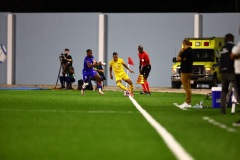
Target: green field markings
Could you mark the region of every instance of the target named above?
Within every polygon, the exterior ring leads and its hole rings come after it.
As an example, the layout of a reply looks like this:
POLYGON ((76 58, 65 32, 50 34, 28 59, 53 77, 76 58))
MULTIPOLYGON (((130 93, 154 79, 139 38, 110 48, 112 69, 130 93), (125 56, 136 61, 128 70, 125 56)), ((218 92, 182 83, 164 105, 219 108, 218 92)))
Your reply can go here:
MULTIPOLYGON (((163 139, 141 113, 132 103, 128 97, 124 97, 122 91, 110 91, 106 90, 104 96, 99 95, 95 92, 89 91, 85 96, 81 96, 80 91, 73 90, 30 90, 26 91, 10 90, 0 90, 0 143, 2 144, 0 148, 0 159, 54 159, 63 160, 67 159, 110 160, 114 159, 117 160, 127 159, 136 160, 178 159, 163 139)), ((238 159, 239 151, 238 147, 240 127, 232 127, 232 123, 239 119, 239 105, 236 105, 236 110, 235 114, 229 114, 232 108, 227 108, 227 114, 223 115, 219 113, 219 108, 211 108, 212 100, 205 99, 205 95, 193 94, 192 104, 197 104, 204 99, 204 106, 209 106, 201 109, 189 108, 185 112, 172 104, 175 102, 180 104, 185 97, 184 93, 167 93, 153 92, 151 96, 140 95, 136 90, 134 98, 141 107, 146 112, 158 123, 163 127, 162 129, 170 133, 184 148, 190 155, 196 159, 224 159, 233 160, 238 159), (202 118, 208 116, 208 120, 202 118), (233 129, 236 131, 226 131, 233 129)))
POLYGON ((208 117, 204 117, 202 118, 211 124, 216 126, 222 129, 224 129, 229 132, 236 132, 236 129, 229 127, 226 125, 216 121, 217 120, 212 119, 208 117))

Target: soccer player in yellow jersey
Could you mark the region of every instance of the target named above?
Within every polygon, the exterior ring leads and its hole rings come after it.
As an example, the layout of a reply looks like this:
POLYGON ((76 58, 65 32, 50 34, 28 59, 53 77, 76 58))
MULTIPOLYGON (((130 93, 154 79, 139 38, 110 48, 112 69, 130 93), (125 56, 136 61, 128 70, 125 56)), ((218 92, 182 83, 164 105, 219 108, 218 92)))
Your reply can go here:
POLYGON ((118 58, 118 53, 114 52, 113 53, 113 59, 110 61, 109 65, 110 65, 109 69, 110 73, 110 78, 113 79, 112 71, 113 69, 115 77, 116 83, 116 85, 122 89, 123 90, 127 92, 133 97, 133 84, 131 80, 124 70, 123 65, 128 71, 129 69, 130 73, 134 73, 134 71, 133 71, 127 66, 122 58, 118 58), (124 81, 129 84, 129 90, 123 85, 121 84, 121 80, 125 80, 124 81))

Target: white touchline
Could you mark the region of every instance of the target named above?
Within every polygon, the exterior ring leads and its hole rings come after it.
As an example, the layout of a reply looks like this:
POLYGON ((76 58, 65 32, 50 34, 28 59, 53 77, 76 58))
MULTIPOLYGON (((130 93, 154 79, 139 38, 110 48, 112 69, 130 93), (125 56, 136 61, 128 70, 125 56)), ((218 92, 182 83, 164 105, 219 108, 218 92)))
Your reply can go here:
POLYGON ((177 158, 179 160, 193 160, 194 158, 184 150, 184 149, 174 138, 167 130, 158 123, 155 119, 151 117, 151 115, 146 112, 137 102, 133 97, 129 96, 129 98, 132 102, 134 105, 145 118, 154 128, 159 134, 163 139, 169 148, 174 154, 177 158))
POLYGON ((203 117, 203 119, 209 122, 209 123, 219 127, 223 129, 225 129, 230 132, 235 132, 237 131, 233 128, 228 127, 224 124, 222 124, 219 122, 215 121, 215 120, 208 117, 203 117))

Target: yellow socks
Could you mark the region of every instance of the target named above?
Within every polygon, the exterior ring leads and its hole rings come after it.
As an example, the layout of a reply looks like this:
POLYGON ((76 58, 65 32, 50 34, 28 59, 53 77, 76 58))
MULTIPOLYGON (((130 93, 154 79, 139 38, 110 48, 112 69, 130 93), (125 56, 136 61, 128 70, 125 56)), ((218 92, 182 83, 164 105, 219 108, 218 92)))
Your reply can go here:
POLYGON ((127 88, 122 85, 121 83, 117 83, 117 86, 126 91, 127 91, 127 88))

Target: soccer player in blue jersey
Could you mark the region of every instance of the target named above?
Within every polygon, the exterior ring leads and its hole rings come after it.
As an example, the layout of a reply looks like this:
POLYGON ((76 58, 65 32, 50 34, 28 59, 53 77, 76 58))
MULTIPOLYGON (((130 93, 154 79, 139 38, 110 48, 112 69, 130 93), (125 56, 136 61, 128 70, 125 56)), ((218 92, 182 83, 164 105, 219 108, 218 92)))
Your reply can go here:
POLYGON ((96 63, 96 61, 94 64, 94 56, 92 55, 92 51, 91 49, 87 49, 86 51, 87 55, 84 60, 84 64, 83 68, 82 73, 84 84, 83 84, 81 92, 82 92, 82 95, 85 95, 85 91, 86 87, 88 84, 89 78, 92 77, 95 79, 96 79, 97 83, 97 87, 99 92, 99 94, 105 94, 102 91, 102 81, 101 77, 95 69, 94 71, 94 67, 101 64, 101 62, 96 63))

